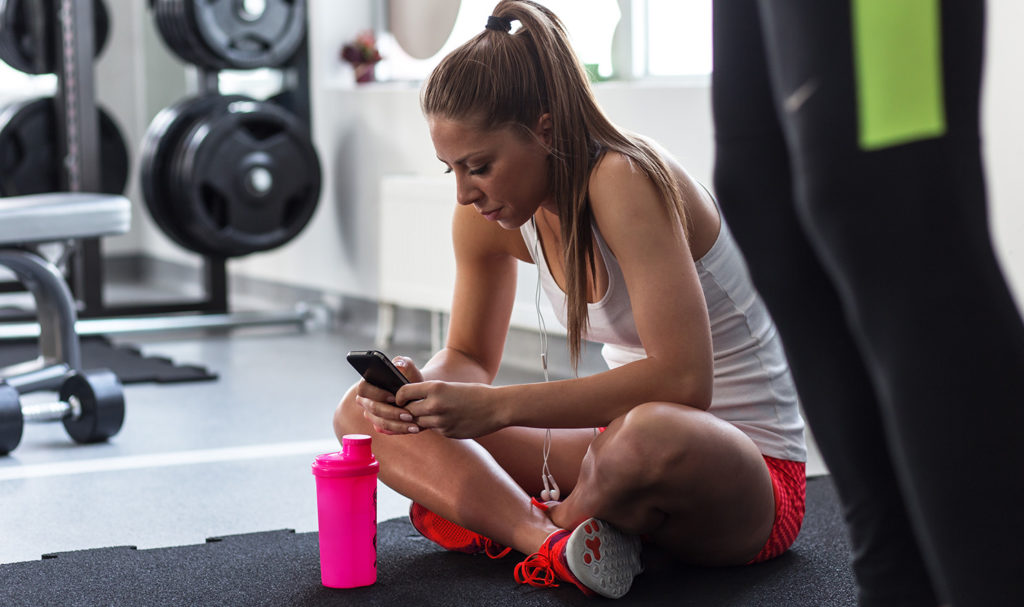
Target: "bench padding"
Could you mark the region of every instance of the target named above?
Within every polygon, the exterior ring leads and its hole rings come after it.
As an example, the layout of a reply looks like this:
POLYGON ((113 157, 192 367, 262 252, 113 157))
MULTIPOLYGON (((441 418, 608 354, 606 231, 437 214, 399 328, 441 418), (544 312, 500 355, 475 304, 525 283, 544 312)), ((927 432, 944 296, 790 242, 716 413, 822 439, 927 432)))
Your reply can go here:
POLYGON ((129 200, 123 196, 85 193, 53 193, 0 198, 0 246, 49 242, 121 234, 127 232, 130 226, 131 212, 129 200))

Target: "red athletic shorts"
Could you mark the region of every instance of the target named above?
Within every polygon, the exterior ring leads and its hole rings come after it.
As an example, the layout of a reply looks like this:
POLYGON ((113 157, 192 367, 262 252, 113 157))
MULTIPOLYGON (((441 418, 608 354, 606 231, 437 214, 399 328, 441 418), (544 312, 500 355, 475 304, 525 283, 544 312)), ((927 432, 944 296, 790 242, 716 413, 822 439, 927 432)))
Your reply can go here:
POLYGON ((775 519, 769 538, 760 552, 749 563, 755 563, 764 561, 777 557, 787 550, 797 537, 805 514, 806 479, 804 462, 789 461, 763 456, 770 472, 775 500, 775 519))

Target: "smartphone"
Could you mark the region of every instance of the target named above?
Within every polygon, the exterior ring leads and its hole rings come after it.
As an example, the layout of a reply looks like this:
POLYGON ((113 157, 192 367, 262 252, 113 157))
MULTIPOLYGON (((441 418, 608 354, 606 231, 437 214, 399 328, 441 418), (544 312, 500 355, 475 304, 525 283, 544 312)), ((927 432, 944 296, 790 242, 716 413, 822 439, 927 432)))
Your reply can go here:
POLYGON ((380 351, 370 350, 366 351, 350 351, 347 355, 347 360, 368 383, 394 394, 404 385, 409 383, 403 374, 398 370, 387 356, 380 351))

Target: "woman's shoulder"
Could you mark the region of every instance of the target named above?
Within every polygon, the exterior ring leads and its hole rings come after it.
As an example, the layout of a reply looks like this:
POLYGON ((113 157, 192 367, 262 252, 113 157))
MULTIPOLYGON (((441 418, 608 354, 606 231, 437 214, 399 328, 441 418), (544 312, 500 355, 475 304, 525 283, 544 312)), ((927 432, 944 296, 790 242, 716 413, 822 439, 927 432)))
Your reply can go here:
MULTIPOLYGON (((595 166, 590 178, 590 196, 593 213, 603 234, 610 229, 631 232, 651 228, 655 226, 668 227, 672 225, 673 215, 653 180, 641 167, 637 160, 622 152, 608 151, 595 166), (646 222, 647 228, 641 228, 646 222)), ((659 157, 673 180, 681 198, 683 212, 689 227, 688 239, 695 259, 707 251, 717 238, 719 230, 719 219, 715 204, 709 193, 688 173, 674 157, 652 140, 644 139, 650 151, 659 157)))
POLYGON ((590 176, 590 185, 607 181, 613 181, 618 178, 637 172, 638 168, 631 157, 621 152, 614 150, 607 150, 599 157, 592 170, 590 176))
POLYGON ((607 206, 607 202, 617 202, 625 197, 632 198, 637 189, 646 187, 651 184, 650 180, 637 164, 635 160, 626 154, 617 151, 609 150, 599 158, 591 171, 588 180, 588 195, 593 206, 607 206))
POLYGON ((639 146, 636 153, 639 157, 634 157, 622 151, 608 149, 599 157, 592 170, 589 179, 590 193, 598 195, 617 186, 632 188, 653 188, 654 184, 644 167, 659 161, 678 180, 681 173, 685 174, 678 162, 664 149, 652 140, 634 136, 639 146))
POLYGON ((611 214, 620 217, 624 214, 642 212, 645 207, 655 210, 662 206, 656 185, 635 159, 625 153, 609 150, 603 154, 592 169, 588 182, 588 193, 592 209, 597 217, 611 214))

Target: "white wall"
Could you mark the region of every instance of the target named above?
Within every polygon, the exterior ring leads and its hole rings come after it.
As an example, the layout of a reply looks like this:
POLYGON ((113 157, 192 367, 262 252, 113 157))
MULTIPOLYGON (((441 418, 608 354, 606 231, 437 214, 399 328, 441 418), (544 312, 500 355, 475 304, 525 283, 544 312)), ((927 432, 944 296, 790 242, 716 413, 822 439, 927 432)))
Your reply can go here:
MULTIPOLYGON (((249 276, 370 299, 378 296, 378 193, 380 177, 387 175, 439 175, 442 167, 435 157, 417 102, 418 87, 410 84, 377 84, 355 88, 344 65, 336 59, 342 43, 373 23, 377 7, 371 0, 311 0, 310 32, 314 137, 324 169, 323 196, 314 219, 300 236, 280 249, 231 261, 230 271, 249 276)), ((990 0, 989 52, 984 95, 985 147, 995 239, 1005 268, 1021 302, 1024 286, 1024 206, 1019 202, 1024 190, 1024 115, 1017 111, 1024 89, 1017 62, 1024 46, 1019 33, 1024 27, 1024 4, 1016 0, 990 0)), ((698 180, 711 184, 712 140, 707 84, 671 85, 604 83, 597 87, 598 100, 619 125, 654 137, 681 159, 698 180)), ((148 70, 122 91, 112 84, 109 93, 131 97, 131 86, 142 99, 134 101, 130 119, 136 132, 158 108, 174 99, 169 91, 184 84, 180 65, 166 57, 164 49, 141 36, 139 56, 123 61, 148 70)), ((142 251, 161 258, 196 263, 197 258, 180 250, 154 229, 140 208, 132 238, 142 251)), ((118 8, 116 15, 132 19, 138 26, 153 28, 147 13, 136 0, 108 0, 118 8)), ((520 290, 520 300, 532 306, 532 287, 520 290)), ((402 233, 388 233, 389 238, 402 239, 402 233)), ((116 78, 127 78, 120 67, 116 78)))

